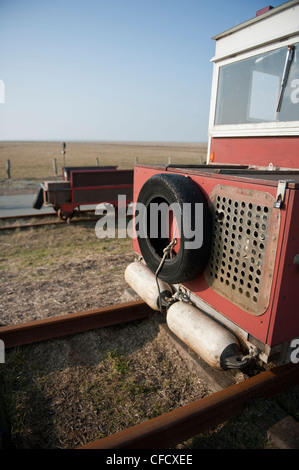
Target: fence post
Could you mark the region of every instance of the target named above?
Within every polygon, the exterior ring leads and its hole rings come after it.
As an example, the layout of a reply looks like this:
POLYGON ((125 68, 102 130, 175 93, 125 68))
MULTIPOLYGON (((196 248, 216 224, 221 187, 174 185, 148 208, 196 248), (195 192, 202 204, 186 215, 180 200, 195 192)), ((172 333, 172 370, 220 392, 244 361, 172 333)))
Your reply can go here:
POLYGON ((96 158, 97 166, 101 166, 99 164, 99 160, 97 156, 96 158))
POLYGON ((63 163, 63 169, 65 166, 65 157, 66 149, 65 151, 66 147, 66 145, 63 141, 62 145, 62 149, 63 163))
POLYGON ((7 176, 9 180, 11 176, 10 170, 11 166, 10 168, 10 161, 8 158, 7 163, 6 170, 7 172, 7 176))

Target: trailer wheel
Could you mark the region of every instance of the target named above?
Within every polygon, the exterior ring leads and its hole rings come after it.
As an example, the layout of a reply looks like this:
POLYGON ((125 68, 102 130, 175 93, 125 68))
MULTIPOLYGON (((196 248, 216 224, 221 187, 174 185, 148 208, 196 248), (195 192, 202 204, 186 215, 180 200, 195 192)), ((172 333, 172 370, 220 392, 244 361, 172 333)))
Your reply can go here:
POLYGON ((63 211, 60 207, 59 209, 55 208, 57 215, 59 219, 65 222, 70 223, 72 218, 79 212, 75 210, 74 210, 70 212, 63 212, 63 211))
POLYGON ((137 202, 143 204, 146 210, 146 233, 140 233, 140 222, 136 213, 135 224, 140 250, 145 262, 152 272, 156 273, 159 267, 158 277, 162 280, 173 284, 188 281, 195 278, 203 271, 210 256, 212 228, 212 217, 203 193, 199 186, 191 179, 182 175, 172 174, 157 174, 148 179, 141 189, 137 202), (168 237, 163 236, 162 226, 164 222, 160 220, 158 224, 158 236, 152 235, 151 226, 153 219, 150 215, 150 207, 153 203, 157 204, 166 203, 168 207, 174 203, 179 207, 180 227, 180 234, 178 238, 175 233, 179 225, 175 218, 174 212, 169 211, 168 220, 172 226, 168 237), (166 257, 161 265, 165 249, 172 239, 177 242, 170 256, 166 257), (190 244, 191 238, 187 237, 185 231, 187 225, 191 231, 197 230, 193 239, 194 243, 190 244), (201 203, 202 213, 201 225, 197 226, 199 219, 195 212, 200 208, 195 203, 201 203), (195 239, 199 234, 199 229, 202 234, 202 244, 197 247, 195 239), (187 211, 185 204, 189 204, 187 211))
POLYGON ((63 221, 67 221, 67 217, 62 211, 62 209, 58 209, 57 212, 58 218, 63 221))
POLYGON ((66 219, 66 221, 69 225, 71 222, 71 221, 75 214, 75 212, 71 213, 73 214, 67 216, 66 219))

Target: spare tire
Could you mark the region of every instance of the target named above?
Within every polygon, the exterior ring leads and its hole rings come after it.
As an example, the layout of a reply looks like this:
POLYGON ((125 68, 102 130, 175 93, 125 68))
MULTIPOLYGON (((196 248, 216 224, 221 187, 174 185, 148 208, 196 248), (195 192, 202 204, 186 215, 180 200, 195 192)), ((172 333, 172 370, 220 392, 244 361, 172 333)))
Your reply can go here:
POLYGON ((152 272, 156 273, 162 260, 165 248, 169 245, 172 238, 163 236, 162 221, 160 220, 157 237, 153 237, 151 231, 151 224, 153 220, 150 216, 150 205, 154 203, 159 205, 163 202, 170 206, 174 203, 179 207, 180 227, 180 238, 173 257, 166 258, 159 270, 158 277, 163 281, 174 284, 190 281, 203 272, 210 255, 212 232, 212 218, 206 200, 200 187, 191 179, 183 175, 171 174, 157 174, 148 179, 140 190, 137 202, 143 205, 146 212, 146 233, 141 235, 137 216, 135 220, 135 226, 140 250, 145 262, 152 272), (202 244, 198 247, 190 247, 190 237, 186 237, 184 228, 187 224, 191 231, 195 231, 197 218, 195 213, 198 209, 197 203, 201 203, 202 213, 201 224, 202 244), (185 208, 186 203, 190 204, 187 212, 185 208))

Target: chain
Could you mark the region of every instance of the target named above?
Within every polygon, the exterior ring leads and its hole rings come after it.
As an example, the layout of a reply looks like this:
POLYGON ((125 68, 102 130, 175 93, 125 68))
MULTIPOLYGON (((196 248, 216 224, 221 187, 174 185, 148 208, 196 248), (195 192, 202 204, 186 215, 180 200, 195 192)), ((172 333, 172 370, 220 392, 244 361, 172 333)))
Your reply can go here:
POLYGON ((163 265, 168 254, 172 254, 171 253, 174 247, 177 243, 177 240, 174 236, 172 240, 167 247, 163 249, 163 256, 159 265, 157 269, 155 274, 155 278, 159 294, 159 306, 161 312, 162 310, 162 306, 161 293, 159 284, 158 279, 158 275, 163 265))

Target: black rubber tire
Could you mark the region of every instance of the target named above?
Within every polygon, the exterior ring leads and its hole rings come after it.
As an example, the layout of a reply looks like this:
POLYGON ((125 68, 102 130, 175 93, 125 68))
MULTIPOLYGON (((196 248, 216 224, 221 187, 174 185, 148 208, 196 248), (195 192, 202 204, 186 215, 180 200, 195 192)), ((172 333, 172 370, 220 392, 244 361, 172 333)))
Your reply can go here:
POLYGON ((57 215, 60 220, 66 222, 67 218, 67 216, 63 213, 61 208, 60 207, 57 211, 57 215))
MULTIPOLYGON (((148 212, 149 205, 153 202, 160 202, 165 201, 169 206, 173 203, 178 203, 181 214, 181 227, 183 227, 183 203, 191 203, 191 220, 190 220, 192 231, 195 227, 195 203, 203 203, 203 242, 200 248, 192 248, 186 249, 184 241, 189 241, 184 237, 184 233, 181 233, 181 241, 179 250, 176 255, 171 259, 165 259, 164 263, 157 276, 164 281, 173 284, 190 281, 203 272, 209 258, 211 249, 212 227, 212 217, 205 198, 201 189, 193 180, 183 175, 171 174, 157 174, 148 179, 141 189, 137 202, 143 204, 148 212)), ((136 227, 139 246, 141 253, 147 265, 154 274, 157 271, 163 255, 163 249, 169 244, 169 240, 161 237, 157 239, 151 239, 149 236, 145 237, 138 236, 138 227, 136 227)), ((148 218, 147 230, 148 236, 150 232, 149 217, 148 218)))
POLYGON ((57 215, 59 219, 65 222, 70 223, 71 219, 74 217, 75 213, 75 211, 69 212, 64 213, 60 207, 57 211, 57 215))
POLYGON ((36 209, 41 209, 41 208, 43 205, 43 190, 44 189, 40 188, 33 202, 32 207, 36 209))

